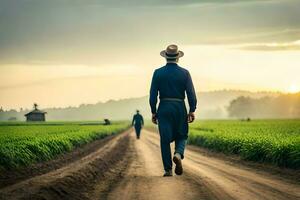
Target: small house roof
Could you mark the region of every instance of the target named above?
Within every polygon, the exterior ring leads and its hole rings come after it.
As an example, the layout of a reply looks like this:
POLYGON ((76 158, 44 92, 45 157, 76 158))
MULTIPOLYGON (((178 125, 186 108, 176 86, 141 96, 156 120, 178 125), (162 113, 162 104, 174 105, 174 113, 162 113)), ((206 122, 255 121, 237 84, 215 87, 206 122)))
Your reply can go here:
POLYGON ((32 114, 46 114, 47 112, 37 109, 36 109, 24 115, 26 116, 32 114))

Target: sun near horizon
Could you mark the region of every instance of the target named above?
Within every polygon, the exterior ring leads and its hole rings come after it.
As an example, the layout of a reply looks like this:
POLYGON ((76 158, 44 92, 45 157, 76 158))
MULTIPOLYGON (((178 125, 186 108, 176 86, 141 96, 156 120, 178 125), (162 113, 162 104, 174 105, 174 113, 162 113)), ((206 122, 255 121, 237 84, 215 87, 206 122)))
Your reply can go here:
POLYGON ((300 87, 299 86, 295 84, 291 84, 288 89, 287 91, 290 93, 295 94, 300 92, 300 87))

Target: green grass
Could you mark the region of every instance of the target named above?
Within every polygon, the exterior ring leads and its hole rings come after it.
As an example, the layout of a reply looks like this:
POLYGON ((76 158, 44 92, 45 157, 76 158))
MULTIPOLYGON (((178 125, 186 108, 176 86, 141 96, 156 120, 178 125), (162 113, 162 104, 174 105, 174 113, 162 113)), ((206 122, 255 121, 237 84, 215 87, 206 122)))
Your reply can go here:
POLYGON ((271 163, 278 166, 299 169, 300 167, 300 120, 256 120, 251 122, 231 121, 198 121, 192 124, 190 128, 188 143, 204 147, 225 153, 236 154, 240 155, 243 159, 255 161, 271 163))
POLYGON ((0 123, 0 168, 11 169, 23 166, 27 166, 33 163, 52 159, 59 154, 70 151, 74 148, 97 139, 100 139, 110 135, 118 133, 128 128, 129 124, 128 122, 117 122, 110 126, 106 126, 93 122, 54 122, 46 123, 0 123))

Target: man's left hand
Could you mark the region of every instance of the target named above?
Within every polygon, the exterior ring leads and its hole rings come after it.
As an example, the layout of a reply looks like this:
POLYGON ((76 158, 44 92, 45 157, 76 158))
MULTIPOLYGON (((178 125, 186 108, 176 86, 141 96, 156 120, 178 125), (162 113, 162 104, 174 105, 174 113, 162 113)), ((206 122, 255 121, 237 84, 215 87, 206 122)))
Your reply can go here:
POLYGON ((156 114, 152 114, 152 122, 155 124, 157 124, 157 118, 156 114))
POLYGON ((192 123, 195 119, 195 115, 194 112, 191 112, 188 114, 188 118, 187 119, 188 123, 192 123))

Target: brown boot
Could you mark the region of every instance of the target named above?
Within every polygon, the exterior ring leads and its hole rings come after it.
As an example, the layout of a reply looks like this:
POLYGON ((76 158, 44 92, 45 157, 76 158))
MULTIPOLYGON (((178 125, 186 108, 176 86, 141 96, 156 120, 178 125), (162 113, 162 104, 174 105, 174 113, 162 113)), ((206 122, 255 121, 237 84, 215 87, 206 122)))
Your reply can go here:
POLYGON ((181 159, 181 155, 178 153, 176 153, 173 158, 173 161, 176 165, 175 169, 175 173, 178 175, 182 175, 183 173, 183 169, 181 159))

